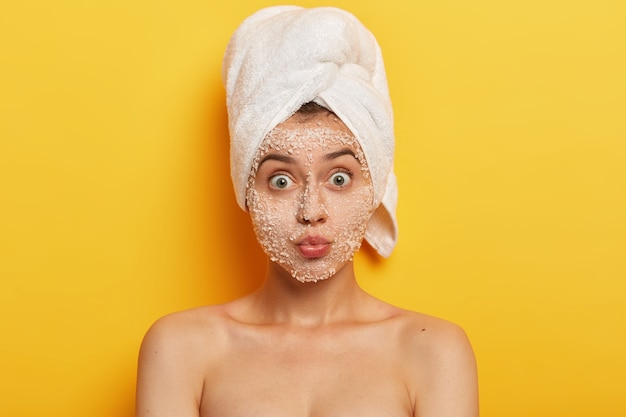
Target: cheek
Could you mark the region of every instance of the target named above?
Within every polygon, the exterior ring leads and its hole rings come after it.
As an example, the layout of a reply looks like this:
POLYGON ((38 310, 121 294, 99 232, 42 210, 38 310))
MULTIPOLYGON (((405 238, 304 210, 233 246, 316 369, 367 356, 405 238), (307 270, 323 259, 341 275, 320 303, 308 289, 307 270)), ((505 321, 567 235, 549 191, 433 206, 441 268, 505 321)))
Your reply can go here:
POLYGON ((295 210, 293 202, 286 199, 276 199, 269 195, 260 193, 253 189, 248 192, 248 207, 250 214, 253 227, 260 244, 267 250, 280 251, 280 248, 270 248, 279 242, 283 242, 294 238, 289 235, 294 231, 295 218, 294 214, 295 210))
POLYGON ((346 242, 347 247, 356 249, 364 237, 368 222, 374 210, 373 203, 373 187, 361 187, 348 195, 342 195, 329 199, 328 204, 332 224, 339 241, 346 242))
POLYGON ((329 198, 328 205, 335 212, 334 219, 338 221, 342 219, 348 222, 362 221, 364 218, 368 218, 373 212, 373 188, 369 186, 364 186, 356 189, 347 195, 339 195, 329 198))

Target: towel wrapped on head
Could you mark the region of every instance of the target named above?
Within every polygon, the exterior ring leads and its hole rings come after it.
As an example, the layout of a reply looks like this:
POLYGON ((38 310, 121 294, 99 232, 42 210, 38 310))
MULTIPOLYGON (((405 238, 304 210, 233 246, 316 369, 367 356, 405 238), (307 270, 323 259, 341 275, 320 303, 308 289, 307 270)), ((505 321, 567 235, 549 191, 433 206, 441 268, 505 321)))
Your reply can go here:
POLYGON ((231 174, 239 206, 245 210, 246 183, 250 174, 254 157, 263 140, 272 129, 293 115, 303 104, 314 102, 335 113, 353 133, 363 149, 371 175, 377 208, 369 222, 365 238, 382 256, 390 256, 397 240, 397 224, 396 220, 397 188, 393 167, 394 144, 393 115, 381 51, 376 39, 352 14, 337 8, 325 7, 308 9, 295 6, 278 6, 262 9, 245 20, 234 33, 227 47, 223 64, 222 75, 226 89, 231 143, 231 174))

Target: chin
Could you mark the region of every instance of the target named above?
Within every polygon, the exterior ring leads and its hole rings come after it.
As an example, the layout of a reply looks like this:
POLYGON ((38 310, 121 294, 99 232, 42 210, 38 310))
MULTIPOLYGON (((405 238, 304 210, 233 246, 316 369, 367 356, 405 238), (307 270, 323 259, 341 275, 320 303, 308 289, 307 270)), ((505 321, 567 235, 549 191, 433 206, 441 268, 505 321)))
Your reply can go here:
POLYGON ((314 261, 309 264, 297 267, 281 265, 293 278, 302 283, 314 283, 332 278, 347 265, 348 261, 337 263, 333 263, 332 265, 326 264, 322 258, 318 264, 314 261))
POLYGON ((314 273, 308 272, 302 273, 298 271, 292 271, 291 274, 293 278, 302 283, 315 283, 321 281, 326 280, 332 277, 337 273, 333 268, 332 270, 321 273, 314 273))

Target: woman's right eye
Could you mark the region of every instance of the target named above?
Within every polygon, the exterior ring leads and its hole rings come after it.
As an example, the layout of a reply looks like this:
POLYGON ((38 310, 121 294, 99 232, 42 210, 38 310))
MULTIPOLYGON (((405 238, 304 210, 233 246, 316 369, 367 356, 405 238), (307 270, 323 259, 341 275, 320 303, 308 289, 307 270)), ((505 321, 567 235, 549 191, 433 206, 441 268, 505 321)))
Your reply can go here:
POLYGON ((270 177, 269 181, 271 188, 278 189, 285 189, 292 185, 293 182, 289 176, 282 174, 281 174, 270 177))

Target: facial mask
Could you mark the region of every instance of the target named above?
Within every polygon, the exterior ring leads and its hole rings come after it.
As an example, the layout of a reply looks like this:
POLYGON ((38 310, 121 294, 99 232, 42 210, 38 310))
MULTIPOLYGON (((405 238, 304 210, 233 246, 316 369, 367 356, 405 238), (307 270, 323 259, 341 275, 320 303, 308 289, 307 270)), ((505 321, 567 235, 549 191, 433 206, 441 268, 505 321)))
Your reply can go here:
POLYGON ((314 282, 331 277, 350 260, 361 245, 369 219, 373 211, 374 192, 364 156, 356 139, 345 129, 338 129, 339 121, 308 124, 296 124, 294 128, 278 126, 266 137, 255 158, 247 189, 247 204, 258 241, 272 262, 276 262, 300 282, 314 282), (292 157, 292 163, 263 162, 282 168, 275 172, 258 166, 268 154, 292 157), (328 156, 348 150, 352 152, 330 160, 328 156), (270 175, 266 179, 258 175, 270 175), (284 190, 279 188, 284 185, 288 186, 284 190))

